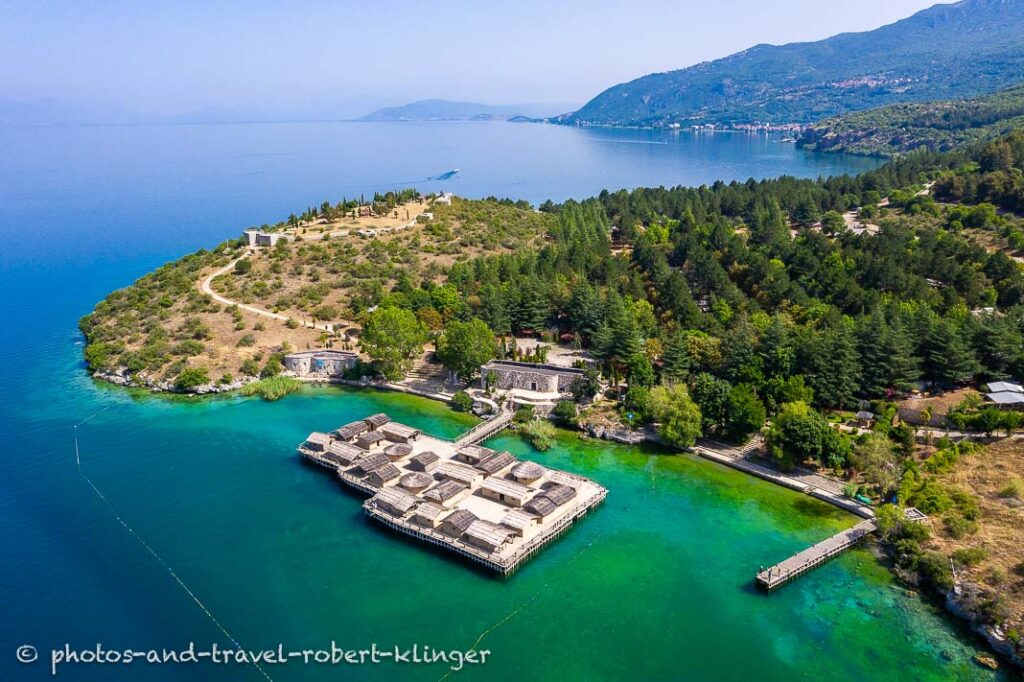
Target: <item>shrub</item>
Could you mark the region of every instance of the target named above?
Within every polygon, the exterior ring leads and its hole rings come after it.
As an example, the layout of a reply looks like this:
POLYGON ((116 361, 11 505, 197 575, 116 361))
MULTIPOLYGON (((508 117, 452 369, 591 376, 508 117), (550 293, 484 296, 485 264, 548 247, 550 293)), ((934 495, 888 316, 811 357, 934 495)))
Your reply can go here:
POLYGON ((260 370, 258 363, 254 358, 248 358, 241 364, 240 371, 244 374, 250 376, 256 376, 259 374, 260 370))
POLYGON ((178 375, 175 381, 176 388, 180 390, 188 391, 202 385, 209 384, 210 380, 207 369, 202 367, 192 367, 183 369, 178 375))
POLYGON ((566 425, 573 426, 577 425, 577 411, 576 404, 568 400, 563 400, 558 402, 551 413, 558 422, 566 425))
POLYGON ((998 496, 1002 498, 1018 498, 1022 497, 1022 490, 1024 490, 1024 483, 1018 478, 1014 478, 998 491, 998 496))
POLYGON ((324 321, 328 321, 337 318, 338 314, 338 310, 336 306, 324 304, 317 307, 313 312, 314 319, 324 321))
POLYGON ((987 553, 983 548, 976 547, 955 550, 951 558, 958 564, 965 566, 972 566, 976 565, 986 558, 987 553))
POLYGON ((245 334, 237 343, 237 347, 249 347, 254 346, 256 342, 256 337, 252 334, 245 334))
POLYGON ((190 357, 201 354, 205 348, 204 344, 194 339, 189 339, 177 344, 173 350, 173 354, 188 357, 190 357))
POLYGON ((296 329, 301 325, 298 321, 290 317, 285 323, 286 327, 290 329, 296 329))
POLYGON ((252 271, 252 261, 247 258, 242 258, 235 263, 234 268, 234 273, 237 275, 245 275, 252 271))
POLYGON ((922 575, 938 588, 945 591, 953 588, 953 579, 952 570, 947 557, 938 552, 930 551, 920 556, 918 560, 918 568, 922 575))
POLYGON ((454 394, 451 403, 453 409, 460 412, 467 412, 471 410, 473 406, 473 399, 468 393, 460 390, 454 394))
POLYGON ((526 405, 518 408, 513 417, 513 422, 517 424, 525 424, 533 420, 534 416, 534 411, 532 406, 526 405))
POLYGON ((952 512, 943 517, 944 527, 951 537, 958 539, 962 538, 977 531, 977 524, 966 519, 958 513, 952 512))
POLYGON ((260 378, 267 378, 276 376, 282 372, 284 368, 280 356, 276 354, 270 356, 259 374, 260 378))

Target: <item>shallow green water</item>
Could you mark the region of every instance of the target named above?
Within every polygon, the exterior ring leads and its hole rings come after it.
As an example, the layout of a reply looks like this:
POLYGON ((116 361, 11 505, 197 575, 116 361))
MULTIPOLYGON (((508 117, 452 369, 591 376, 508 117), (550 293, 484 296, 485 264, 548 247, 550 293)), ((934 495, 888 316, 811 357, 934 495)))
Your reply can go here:
MULTIPOLYGON (((94 387, 82 376, 72 381, 77 409, 88 394, 90 410, 104 409, 79 428, 83 467, 121 516, 181 577, 225 627, 247 648, 321 648, 334 640, 349 647, 425 644, 446 650, 477 647, 493 652, 486 666, 465 669, 454 678, 498 680, 686 679, 695 680, 934 680, 991 678, 970 660, 975 644, 960 628, 899 588, 866 550, 854 551, 772 595, 757 593, 751 582, 756 569, 854 522, 853 518, 823 504, 692 457, 586 440, 565 432, 551 451, 538 453, 510 433, 487 444, 591 477, 610 489, 607 502, 505 582, 367 522, 356 498, 323 471, 300 463, 293 448, 310 430, 331 428, 378 410, 440 436, 454 437, 475 421, 434 402, 401 394, 313 388, 271 404, 254 399, 174 400, 132 397, 122 390, 94 387)), ((66 434, 66 452, 52 452, 44 486, 38 460, 20 487, 34 499, 20 498, 22 547, 18 568, 31 567, 46 590, 10 591, 5 640, 17 637, 47 650, 66 641, 142 647, 228 641, 167 573, 116 520, 74 471, 70 426, 89 414, 69 414, 63 400, 33 406, 34 428, 66 434)), ((379 665, 332 671, 346 679, 440 679, 446 668, 379 665)), ((324 668, 291 664, 268 671, 275 680, 319 679, 324 668)), ((132 679, 194 678, 195 670, 156 667, 131 670, 132 679)), ((74 669, 71 679, 111 679, 104 669, 74 669)), ((228 678, 262 679, 251 667, 219 670, 228 678)))

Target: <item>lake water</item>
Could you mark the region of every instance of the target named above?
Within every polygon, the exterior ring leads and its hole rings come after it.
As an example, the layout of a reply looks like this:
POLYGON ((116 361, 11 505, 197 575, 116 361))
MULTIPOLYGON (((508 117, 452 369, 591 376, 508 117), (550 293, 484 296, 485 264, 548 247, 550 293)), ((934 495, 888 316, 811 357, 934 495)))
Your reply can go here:
MULTIPOLYGON (((686 679, 699 680, 974 680, 994 677, 969 661, 979 643, 937 609, 903 592, 866 550, 856 550, 770 596, 751 588, 755 570, 852 522, 828 506, 691 457, 585 441, 567 433, 543 455, 508 435, 490 444, 595 478, 610 489, 609 501, 505 582, 401 539, 365 521, 356 498, 293 455, 302 436, 378 409, 444 437, 457 434, 472 422, 433 402, 396 394, 313 388, 275 403, 237 398, 194 400, 145 396, 93 383, 82 370, 76 320, 104 295, 167 260, 310 204, 406 185, 456 167, 463 170, 456 181, 417 185, 472 196, 499 195, 538 201, 590 195, 605 187, 686 184, 786 174, 809 176, 871 168, 872 160, 808 156, 769 138, 576 129, 509 124, 313 124, 0 129, 0 202, 3 365, 0 369, 0 511, 1 679, 46 679, 51 647, 146 649, 230 644, 221 626, 246 648, 394 645, 490 649, 488 664, 447 678, 502 680, 686 679), (19 666, 13 652, 22 643, 38 646, 42 662, 19 666), (102 501, 76 470, 73 428, 78 423, 82 468, 105 497, 102 501), (203 612, 173 576, 178 576, 210 612, 203 612)), ((293 664, 264 668, 273 679, 444 679, 446 668, 387 664, 337 669, 293 664)), ((63 679, 195 679, 214 675, 211 668, 136 665, 61 668, 63 679)), ((264 680, 251 666, 216 670, 219 679, 264 680)))

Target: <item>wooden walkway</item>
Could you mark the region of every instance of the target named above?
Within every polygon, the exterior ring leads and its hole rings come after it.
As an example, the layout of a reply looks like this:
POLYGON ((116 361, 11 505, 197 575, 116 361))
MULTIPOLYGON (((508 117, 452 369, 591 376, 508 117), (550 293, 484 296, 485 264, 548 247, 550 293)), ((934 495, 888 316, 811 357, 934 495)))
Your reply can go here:
POLYGON ((513 419, 514 413, 509 410, 503 408, 498 414, 476 425, 458 438, 455 442, 456 447, 462 447, 479 443, 494 435, 509 425, 513 419))
POLYGON ((776 565, 758 572, 756 579, 757 584, 764 589, 772 590, 822 564, 858 543, 871 533, 878 529, 875 520, 865 520, 850 528, 841 532, 798 553, 776 565))

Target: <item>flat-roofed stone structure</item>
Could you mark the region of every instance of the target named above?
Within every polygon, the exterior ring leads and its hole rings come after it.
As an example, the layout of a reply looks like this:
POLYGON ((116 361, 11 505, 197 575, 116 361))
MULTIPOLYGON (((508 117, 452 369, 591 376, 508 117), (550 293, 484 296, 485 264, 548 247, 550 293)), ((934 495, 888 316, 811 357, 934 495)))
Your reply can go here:
POLYGON ((576 381, 584 376, 583 370, 550 365, 527 363, 503 360, 494 360, 480 367, 482 387, 486 387, 488 375, 492 374, 496 377, 495 388, 502 390, 520 390, 551 394, 563 394, 571 392, 576 381))
POLYGON ((355 366, 358 361, 358 354, 351 351, 325 349, 290 353, 284 356, 283 362, 285 369, 301 377, 316 377, 333 378, 340 377, 348 370, 355 366))

